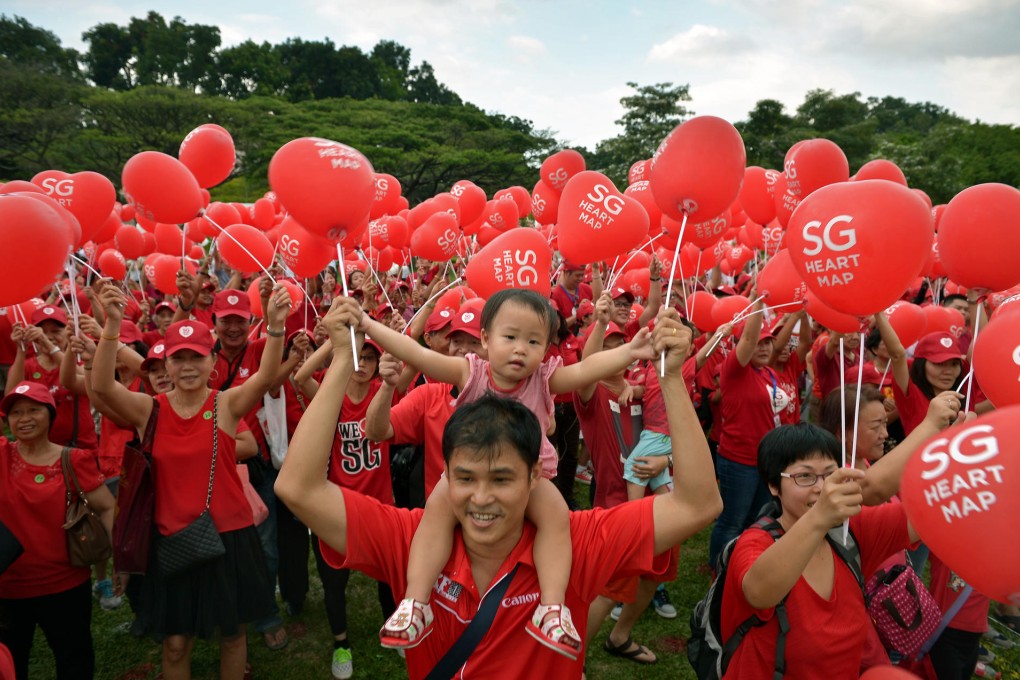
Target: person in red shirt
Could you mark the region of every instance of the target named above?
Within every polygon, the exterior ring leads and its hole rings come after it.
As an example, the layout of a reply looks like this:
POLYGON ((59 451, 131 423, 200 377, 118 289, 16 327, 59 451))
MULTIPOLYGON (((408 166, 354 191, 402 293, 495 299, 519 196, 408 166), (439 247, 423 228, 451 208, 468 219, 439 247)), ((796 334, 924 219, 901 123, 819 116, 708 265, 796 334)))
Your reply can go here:
POLYGON ((63 309, 47 305, 36 310, 31 319, 33 326, 26 328, 15 326, 12 336, 18 347, 17 355, 8 375, 8 388, 24 380, 46 385, 53 395, 58 410, 49 436, 54 443, 94 450, 98 448, 98 442, 89 402, 83 390, 69 389, 60 385, 59 370, 68 344, 67 317, 63 309), (35 356, 26 357, 27 347, 38 347, 35 356))
POLYGON ((805 359, 811 346, 812 338, 811 328, 807 318, 807 313, 803 309, 795 313, 786 315, 773 326, 772 332, 775 337, 770 365, 776 373, 779 386, 790 398, 788 405, 779 415, 781 424, 795 424, 801 421, 800 379, 804 371, 805 359), (798 338, 794 339, 793 333, 799 328, 798 338))
POLYGON ((567 261, 563 261, 562 266, 557 284, 550 293, 550 298, 555 309, 565 319, 564 323, 567 329, 573 329, 577 326, 578 317, 577 313, 580 303, 584 300, 593 300, 593 288, 583 281, 585 274, 585 266, 567 261))
POLYGON ((717 468, 724 509, 713 529, 710 540, 709 563, 714 569, 719 554, 724 546, 754 522, 759 510, 769 499, 768 489, 758 476, 756 469, 758 442, 769 432, 780 424, 778 415, 788 406, 789 396, 779 387, 777 374, 768 364, 772 356, 774 343, 770 330, 763 328, 762 311, 765 304, 759 300, 754 304, 735 348, 723 361, 720 372, 721 420, 717 468))
POLYGON ((857 680, 869 621, 861 587, 847 564, 834 551, 826 538, 832 530, 837 534, 832 540, 842 540, 841 524, 847 519, 860 551, 865 582, 883 562, 919 539, 900 503, 884 503, 898 491, 900 478, 908 460, 925 439, 961 419, 959 398, 947 392, 934 404, 923 426, 896 449, 865 471, 841 467, 840 445, 832 434, 811 424, 784 425, 766 434, 759 446, 758 471, 775 499, 771 511, 784 533, 776 542, 767 532, 755 526, 740 534, 731 556, 722 597, 721 626, 724 641, 729 639, 740 625, 755 615, 765 624, 751 627, 733 655, 723 679, 771 680, 776 672, 778 621, 775 608, 783 601, 790 631, 785 635, 785 679, 857 680), (868 501, 879 505, 861 508, 868 501))
MULTIPOLYGON (((444 455, 449 482, 446 493, 457 517, 453 552, 430 595, 435 615, 431 635, 405 654, 410 678, 420 680, 431 671, 477 615, 483 595, 506 578, 511 578, 490 626, 468 659, 452 663, 451 674, 464 673, 476 678, 537 677, 581 678, 583 664, 535 644, 524 630, 540 592, 532 555, 535 527, 524 518, 529 495, 541 478, 539 451, 543 434, 536 418, 524 405, 489 395, 457 410, 444 431, 444 455)), ((567 602, 583 615, 599 591, 611 578, 662 571, 667 563, 666 552, 708 524, 721 507, 712 476, 710 455, 678 373, 691 338, 674 314, 661 317, 652 342, 655 351, 666 351, 667 375, 663 389, 671 428, 675 431, 676 491, 607 511, 571 513, 571 563, 567 602)), ((331 425, 339 415, 341 398, 353 370, 349 326, 358 327, 360 312, 350 300, 334 306, 325 320, 334 344, 334 359, 296 434, 292 449, 277 481, 277 493, 320 538, 326 558, 338 566, 353 567, 390 583, 396 593, 404 592, 411 540, 423 512, 386 507, 351 490, 340 490, 322 474, 332 446, 331 425)))
POLYGON ((824 399, 827 394, 840 386, 840 377, 846 369, 855 368, 862 359, 860 352, 861 348, 860 332, 842 333, 831 331, 824 346, 812 355, 812 359, 814 366, 814 378, 819 390, 819 399, 824 399), (840 354, 840 340, 842 340, 842 354, 840 354))
POLYGON ((163 300, 157 303, 154 308, 152 314, 152 319, 153 329, 143 332, 142 336, 142 340, 150 347, 165 337, 166 330, 173 321, 174 316, 176 312, 176 308, 171 302, 163 300))
MULTIPOLYGON (((4 417, 15 440, 11 442, 0 436, 0 519, 23 546, 24 551, 0 577, 0 644, 6 645, 12 653, 18 678, 28 678, 29 662, 36 626, 41 627, 55 657, 58 677, 93 678, 95 662, 90 626, 92 607, 89 583, 90 568, 72 566, 68 559, 65 529, 66 486, 61 461, 63 445, 51 442, 49 432, 57 411, 53 395, 45 386, 34 382, 20 382, 0 402, 0 416, 4 417)), ((114 501, 96 464, 94 452, 71 448, 70 461, 88 502, 100 516, 111 539, 114 513, 114 501)))
POLYGON ((150 633, 163 637, 162 667, 166 676, 189 677, 191 650, 196 636, 207 639, 219 634, 220 678, 240 680, 245 672, 247 650, 244 624, 268 616, 275 608, 273 589, 251 510, 236 469, 236 434, 241 420, 258 403, 274 381, 282 353, 284 323, 290 307, 290 297, 283 287, 274 290, 267 305, 267 339, 260 369, 241 384, 221 392, 208 386, 214 365, 213 340, 208 328, 197 321, 176 322, 168 329, 164 354, 175 389, 155 397, 130 391, 115 380, 115 342, 120 330, 123 292, 109 284, 99 293, 107 319, 94 361, 93 389, 113 413, 140 432, 144 431, 157 400, 159 408, 152 453, 155 488, 155 526, 162 537, 179 532, 208 510, 225 549, 225 554, 168 577, 157 570, 146 575, 142 607, 146 612, 150 633))

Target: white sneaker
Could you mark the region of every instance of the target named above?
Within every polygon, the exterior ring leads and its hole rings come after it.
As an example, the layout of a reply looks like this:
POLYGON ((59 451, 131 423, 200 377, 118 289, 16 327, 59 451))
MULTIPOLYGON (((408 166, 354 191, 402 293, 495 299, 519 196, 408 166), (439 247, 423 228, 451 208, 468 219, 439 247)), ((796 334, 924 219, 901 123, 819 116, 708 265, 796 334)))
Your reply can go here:
POLYGON ((623 604, 618 602, 613 608, 610 614, 610 616, 614 621, 618 621, 620 617, 622 612, 623 604))
POLYGON ((352 655, 350 650, 342 647, 335 649, 332 657, 331 668, 332 677, 338 680, 346 680, 352 677, 353 673, 353 668, 352 655))
POLYGON ((586 468, 578 467, 575 473, 575 480, 579 483, 585 485, 590 485, 593 477, 590 469, 586 468))
POLYGON ((93 586, 93 594, 98 597, 101 608, 108 611, 119 608, 123 603, 122 597, 114 594, 111 579, 103 579, 96 582, 93 586))

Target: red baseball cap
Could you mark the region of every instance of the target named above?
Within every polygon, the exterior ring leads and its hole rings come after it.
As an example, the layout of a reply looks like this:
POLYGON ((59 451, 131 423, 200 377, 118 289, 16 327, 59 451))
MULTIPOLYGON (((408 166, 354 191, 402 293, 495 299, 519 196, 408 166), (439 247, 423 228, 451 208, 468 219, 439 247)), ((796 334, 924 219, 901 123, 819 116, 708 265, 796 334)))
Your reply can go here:
POLYGON ((593 313, 595 308, 593 302, 587 299, 583 299, 579 304, 576 311, 575 318, 579 319, 589 314, 593 313))
POLYGON ((208 326, 200 321, 187 320, 172 324, 167 330, 164 342, 165 350, 165 356, 169 357, 181 350, 190 349, 204 356, 210 355, 214 346, 214 339, 208 326))
POLYGON ((17 399, 26 398, 48 407, 51 411, 51 415, 55 415, 56 407, 54 398, 48 387, 40 383, 24 381, 15 386, 13 390, 0 400, 0 417, 7 417, 10 408, 17 399))
POLYGON ((914 358, 922 358, 933 363, 941 363, 954 359, 966 360, 966 358, 960 347, 958 340, 955 336, 947 332, 938 332, 928 334, 921 338, 914 350, 914 358))
POLYGON ((32 324, 38 326, 43 322, 49 320, 54 321, 62 325, 66 326, 68 322, 66 314, 60 307, 46 305, 35 310, 31 318, 32 324))
POLYGON ((391 284, 389 289, 392 291, 399 288, 403 288, 409 290, 410 288, 409 284, 405 281, 400 279, 395 279, 391 284))
POLYGON ((213 313, 215 317, 238 316, 250 320, 252 316, 251 309, 251 303, 248 296, 245 292, 233 289, 225 289, 216 294, 212 307, 213 313))
POLYGON ((385 316, 387 314, 395 310, 393 308, 389 303, 383 303, 385 304, 378 305, 371 313, 372 318, 378 321, 382 320, 385 316))
POLYGON ((585 265, 566 260, 564 260, 562 264, 562 271, 566 272, 575 271, 583 271, 587 268, 585 265))
POLYGON ((143 337, 141 332, 137 325, 132 321, 125 319, 121 322, 120 341, 126 344, 142 341, 143 337))
POLYGON ((617 286, 612 289, 611 294, 612 299, 615 300, 622 296, 627 297, 630 302, 633 302, 635 298, 634 297, 633 293, 622 287, 617 286))
POLYGON ((216 283, 212 280, 207 280, 201 285, 200 290, 211 289, 216 289, 216 283))
POLYGON ((450 331, 451 334, 459 331, 467 333, 476 339, 480 339, 481 325, 481 311, 484 306, 485 302, 482 298, 474 298, 465 302, 455 314, 452 321, 450 331))
POLYGON ((141 363, 141 371, 147 371, 151 365, 157 361, 165 360, 165 342, 162 340, 155 343, 148 351, 146 359, 141 363))
MULTIPOLYGON (((604 338, 607 338, 613 335, 619 335, 626 338, 625 334, 619 326, 614 322, 609 322, 605 331, 604 338)), ((597 324, 592 324, 586 331, 582 340, 582 345, 586 344, 594 331, 597 324)))
POLYGON ((441 330, 451 323, 456 313, 455 309, 451 307, 436 308, 429 316, 426 322, 425 329, 425 333, 432 333, 441 330))
MULTIPOLYGON (((865 363, 861 371, 861 383, 873 385, 879 387, 892 386, 893 378, 891 371, 886 371, 885 380, 872 363, 865 363)), ((858 373, 858 365, 844 369, 844 380, 846 385, 856 385, 858 373)))
POLYGON ((176 311, 176 307, 170 301, 163 300, 156 304, 153 310, 153 316, 154 316, 164 309, 167 309, 173 313, 177 312, 176 311))

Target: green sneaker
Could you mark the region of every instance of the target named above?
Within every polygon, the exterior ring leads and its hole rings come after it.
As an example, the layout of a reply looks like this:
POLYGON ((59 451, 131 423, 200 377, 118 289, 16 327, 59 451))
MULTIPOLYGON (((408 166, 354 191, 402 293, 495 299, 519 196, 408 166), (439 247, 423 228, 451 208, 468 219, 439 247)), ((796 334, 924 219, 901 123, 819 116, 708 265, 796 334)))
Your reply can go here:
POLYGON ((352 652, 348 649, 342 647, 336 649, 332 657, 331 669, 333 678, 337 680, 346 680, 352 677, 353 671, 352 652))

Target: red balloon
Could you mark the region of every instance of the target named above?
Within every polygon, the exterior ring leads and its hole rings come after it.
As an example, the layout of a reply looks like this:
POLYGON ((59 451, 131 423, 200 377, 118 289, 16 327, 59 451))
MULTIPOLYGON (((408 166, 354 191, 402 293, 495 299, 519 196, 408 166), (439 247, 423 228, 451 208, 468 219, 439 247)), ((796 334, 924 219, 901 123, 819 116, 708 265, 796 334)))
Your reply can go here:
POLYGON ((642 181, 648 181, 650 174, 651 159, 635 161, 631 166, 628 173, 628 184, 633 184, 642 181))
POLYGON ((774 196, 776 215, 776 220, 781 227, 786 228, 793 213, 799 205, 802 200, 798 197, 793 195, 787 188, 787 182, 785 173, 780 173, 777 177, 774 196))
POLYGON ((496 201, 509 197, 517 207, 518 213, 518 218, 524 218, 531 214, 531 198, 526 188, 519 186, 513 186, 496 193, 494 197, 496 201))
POLYGON ((637 247, 647 238, 649 226, 648 214, 636 199, 621 194, 612 182, 603 174, 591 171, 584 171, 571 178, 561 196, 557 224, 559 250, 566 259, 580 263, 588 263, 600 260, 610 260, 637 247))
POLYGON ((136 259, 144 254, 145 241, 140 231, 135 226, 125 225, 116 231, 115 240, 116 248, 128 259, 136 259))
POLYGON ((450 192, 458 199, 461 217, 461 224, 466 225, 472 223, 480 217, 486 205, 486 196, 484 191, 473 183, 467 180, 462 180, 453 185, 450 192))
POLYGON ((0 186, 0 195, 21 192, 31 192, 41 194, 45 194, 45 191, 37 185, 23 180, 14 180, 12 181, 0 186))
POLYGON ((649 223, 652 228, 657 228, 660 224, 662 220, 662 212, 655 200, 650 184, 646 179, 630 183, 623 195, 633 198, 639 202, 645 210, 649 218, 649 223))
POLYGON ((254 227, 243 224, 237 224, 226 227, 216 240, 218 249, 224 261, 233 268, 245 274, 252 274, 269 268, 272 263, 274 254, 274 248, 265 234, 254 227))
POLYGON ((933 553, 938 555, 953 572, 984 595, 1004 603, 1020 600, 1020 541, 1001 539, 1013 535, 1020 510, 1020 496, 1017 492, 1016 475, 1020 460, 1020 406, 1009 406, 994 411, 965 424, 952 427, 932 437, 918 447, 920 454, 910 457, 903 472, 900 494, 910 522, 933 553))
POLYGON ((632 255, 628 255, 619 266, 616 272, 620 274, 640 269, 648 269, 651 261, 651 255, 643 251, 635 251, 632 255))
POLYGON ((531 195, 531 212, 534 216, 536 223, 541 224, 547 224, 554 223, 557 218, 560 194, 552 189, 541 180, 536 184, 531 195))
POLYGON ((368 236, 371 241, 370 245, 377 246, 381 244, 400 249, 408 244, 408 226, 405 220, 397 216, 385 216, 369 224, 368 236))
POLYGON ((437 212, 427 219, 424 224, 412 234, 410 241, 410 247, 412 255, 435 261, 446 261, 456 254, 458 243, 462 236, 462 232, 457 225, 456 218, 448 212, 437 212))
POLYGON ((651 284, 650 279, 650 271, 646 268, 640 268, 638 269, 632 269, 624 273, 618 280, 617 285, 632 293, 636 297, 648 299, 651 284))
POLYGON ((190 247, 185 244, 183 232, 177 225, 171 224, 157 223, 154 230, 154 234, 156 242, 156 249, 163 254, 174 255, 178 255, 183 251, 190 247))
POLYGON ((897 301, 884 311, 889 322, 904 347, 909 347, 918 341, 923 336, 929 332, 927 328, 928 322, 924 309, 915 304, 903 301, 897 301))
POLYGON ((126 262, 124 256, 117 250, 111 248, 103 251, 99 256, 97 260, 98 268, 104 277, 108 277, 117 280, 121 280, 125 278, 127 271, 126 262))
POLYGON ((234 168, 236 157, 233 139, 225 129, 217 125, 207 124, 190 131, 181 144, 178 156, 181 162, 192 172, 200 187, 206 188, 215 186, 227 179, 234 168))
POLYGON ((373 247, 368 247, 363 250, 363 255, 375 271, 380 272, 386 272, 392 267, 394 260, 393 249, 388 247, 377 249, 373 247))
POLYGON ((46 205, 57 213, 63 221, 67 230, 67 238, 72 245, 76 245, 83 242, 81 229, 80 225, 74 215, 64 208, 55 200, 45 195, 34 192, 19 192, 17 195, 44 203, 46 205))
POLYGON ((495 229, 500 232, 505 232, 513 227, 517 226, 519 217, 516 204, 509 196, 506 200, 501 200, 495 199, 487 203, 483 212, 484 220, 495 229))
POLYGON ((266 276, 262 275, 254 278, 245 293, 248 297, 252 313, 254 318, 263 318, 263 313, 259 285, 261 281, 266 276))
POLYGON ((34 176, 32 182, 43 188, 44 192, 72 214, 81 226, 82 240, 77 243, 92 239, 94 234, 103 224, 113 209, 116 201, 116 192, 110 180, 98 173, 89 171, 69 174, 58 171, 45 171, 34 176))
POLYGON ((455 286, 441 295, 436 302, 435 309, 451 308, 456 309, 467 300, 479 298, 478 296, 470 287, 464 286, 455 286))
POLYGON ((858 182, 846 182, 823 187, 805 198, 792 217, 788 230, 788 245, 794 265, 809 288, 824 302, 835 310, 855 316, 867 316, 886 308, 900 297, 918 275, 930 250, 934 235, 929 211, 920 199, 905 187, 886 181, 867 180, 858 182))
POLYGON ((688 120, 678 126, 663 140, 652 159, 649 178, 656 201, 664 214, 678 220, 686 213, 693 222, 701 222, 719 215, 737 198, 743 180, 746 157, 745 148, 739 133, 728 121, 712 116, 699 116, 688 120))
POLYGON ((257 199, 251 209, 252 224, 263 231, 270 229, 274 225, 276 213, 275 208, 272 202, 264 198, 257 199))
POLYGON ((402 188, 399 182, 394 176, 384 173, 376 173, 374 177, 375 191, 370 216, 373 219, 389 214, 394 214, 400 210, 400 200, 402 188))
POLYGON ((859 319, 833 309, 820 300, 809 287, 806 298, 806 308, 809 314, 823 326, 831 330, 842 333, 849 333, 859 331, 861 327, 861 323, 859 319))
POLYGON ((586 169, 585 160, 580 153, 572 149, 564 149, 546 158, 541 165, 540 172, 541 181, 559 196, 562 192, 570 178, 586 169))
POLYGON ((712 308, 712 317, 716 327, 727 323, 731 323, 739 316, 749 311, 751 307, 751 301, 743 295, 732 295, 717 299, 712 308))
POLYGON ((805 302, 807 293, 807 288, 793 264, 788 249, 778 252, 760 271, 757 280, 757 289, 759 294, 767 296, 765 301, 770 307, 797 302, 805 302))
POLYGON ((0 252, 5 254, 4 272, 0 286, 0 306, 17 304, 35 296, 60 278, 72 247, 67 226, 59 207, 19 194, 0 195, 0 252))
POLYGON ((849 165, 845 155, 838 145, 828 139, 808 139, 797 143, 787 152, 784 167, 787 184, 786 191, 801 201, 822 187, 849 180, 849 165))
POLYGON ((960 192, 948 204, 942 217, 938 235, 939 253, 949 277, 964 286, 995 291, 1009 288, 1020 282, 1020 268, 1017 264, 1016 254, 1020 251, 1020 190, 1004 184, 989 183, 973 186, 960 192))
POLYGON ((934 305, 922 307, 926 317, 926 334, 938 332, 947 332, 959 338, 966 329, 966 323, 964 315, 956 309, 934 305))
POLYGON ((765 225, 776 218, 775 189, 779 174, 776 170, 767 170, 757 166, 748 166, 745 171, 743 183, 739 195, 740 204, 750 219, 759 224, 765 225))
POLYGON ((551 288, 549 274, 552 262, 552 252, 541 233, 534 229, 526 228, 516 228, 499 235, 471 259, 465 270, 465 281, 480 297, 487 298, 499 290, 511 288, 526 288, 547 297, 551 288))
POLYGON ((695 292, 687 297, 687 308, 688 316, 697 328, 704 333, 713 332, 717 329, 719 324, 714 321, 714 307, 717 301, 714 295, 706 291, 695 291, 695 292))
POLYGON ((316 138, 299 138, 287 143, 276 152, 270 162, 268 173, 270 185, 281 203, 306 229, 335 241, 341 241, 347 246, 356 243, 367 224, 375 194, 375 181, 373 168, 367 158, 354 148, 337 142, 316 138))
POLYGON ((130 204, 134 206, 136 214, 157 222, 174 223, 185 223, 197 216, 204 206, 204 201, 197 182, 191 171, 178 160, 160 152, 146 151, 137 154, 127 161, 122 172, 122 186, 130 204))
POLYGON ((894 162, 883 159, 875 159, 864 164, 857 172, 854 178, 855 181, 874 179, 881 179, 894 182, 903 186, 908 186, 905 176, 900 168, 894 162))
POLYGON ((6 311, 7 318, 11 324, 20 323, 25 326, 32 325, 31 320, 36 310, 48 305, 45 301, 38 297, 34 297, 22 303, 9 305, 6 311))
POLYGON ((947 277, 947 272, 940 258, 938 241, 937 239, 933 241, 931 249, 922 268, 922 272, 923 276, 933 279, 947 277))
POLYGON ((782 250, 786 248, 786 231, 776 220, 762 228, 763 249, 768 256, 772 257, 782 250))
POLYGON ((281 225, 278 247, 280 255, 289 268, 298 276, 304 278, 311 278, 318 275, 336 256, 336 249, 332 242, 321 236, 308 231, 294 219, 288 216, 281 225))
POLYGON ((998 409, 1008 406, 1020 405, 1020 314, 1013 313, 995 316, 986 326, 981 328, 974 345, 973 360, 975 377, 982 390, 998 409))
POLYGON ((200 260, 207 254, 204 250, 201 245, 195 244, 191 246, 188 252, 188 256, 193 260, 200 260))
MULTIPOLYGON (((145 272, 147 277, 159 291, 169 295, 175 295, 179 293, 176 283, 176 277, 181 268, 182 258, 163 254, 159 254, 153 259, 151 276, 148 261, 145 267, 145 272)), ((194 264, 189 260, 185 260, 184 264, 187 271, 194 275, 197 270, 194 264)))

